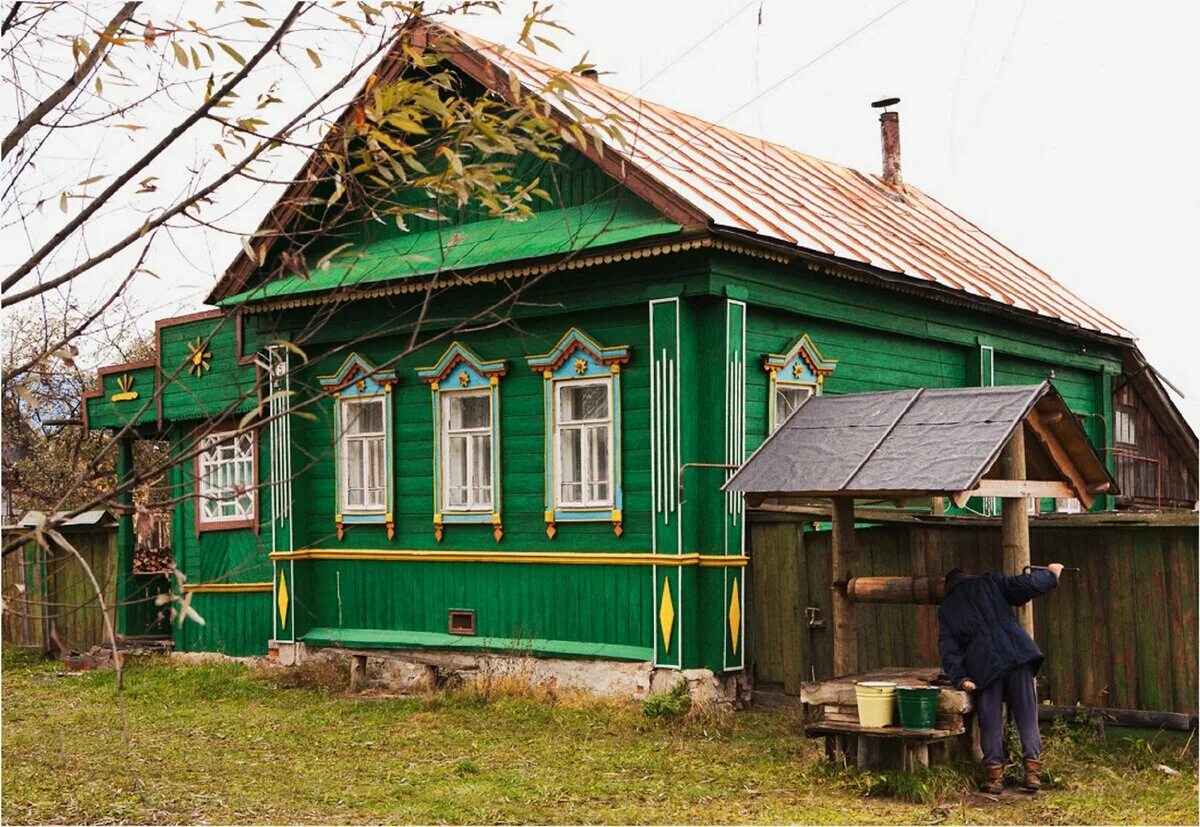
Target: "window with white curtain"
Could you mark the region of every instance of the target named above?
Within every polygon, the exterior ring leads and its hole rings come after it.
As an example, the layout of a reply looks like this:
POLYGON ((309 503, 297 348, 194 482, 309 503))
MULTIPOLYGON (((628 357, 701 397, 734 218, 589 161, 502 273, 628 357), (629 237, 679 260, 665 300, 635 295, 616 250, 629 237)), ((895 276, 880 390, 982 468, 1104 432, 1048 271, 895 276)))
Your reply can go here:
POLYGON ((613 461, 611 447, 613 443, 612 379, 607 378, 598 380, 576 380, 555 383, 555 431, 556 505, 563 507, 605 507, 613 505, 613 461))
POLYGON ((255 519, 254 438, 252 433, 221 432, 201 437, 197 462, 198 490, 199 503, 198 516, 201 524, 242 522, 255 519))
POLYGON ((491 512, 493 507, 492 460, 492 395, 490 390, 449 392, 442 395, 441 429, 442 463, 442 509, 448 512, 491 512))
POLYGON ((791 385, 777 382, 775 386, 774 407, 774 428, 779 428, 803 402, 813 394, 814 388, 809 385, 791 385))
POLYGON ((385 437, 385 403, 383 397, 351 397, 340 400, 341 429, 339 451, 342 463, 341 486, 341 504, 343 512, 377 512, 384 508, 386 486, 385 437))

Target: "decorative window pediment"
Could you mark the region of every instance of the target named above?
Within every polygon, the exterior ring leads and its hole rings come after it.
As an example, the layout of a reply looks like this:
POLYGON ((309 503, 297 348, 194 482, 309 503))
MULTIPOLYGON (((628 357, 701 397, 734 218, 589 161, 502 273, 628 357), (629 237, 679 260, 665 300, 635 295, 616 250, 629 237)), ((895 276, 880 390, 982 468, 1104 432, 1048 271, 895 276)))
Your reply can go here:
POLYGON ((321 386, 331 393, 335 401, 334 431, 337 507, 335 518, 339 540, 343 538, 346 526, 356 524, 386 524, 388 539, 395 537, 392 507, 394 493, 392 413, 392 388, 396 381, 395 371, 380 370, 357 354, 351 354, 334 374, 318 378, 321 386))
POLYGON ((530 368, 541 373, 545 384, 545 518, 548 536, 554 538, 559 522, 582 521, 611 521, 616 536, 622 535, 621 423, 620 368, 629 360, 631 349, 627 346, 604 347, 577 328, 570 328, 549 353, 527 358, 530 368))
POLYGON ((508 370, 504 360, 486 362, 459 342, 453 342, 434 366, 417 369, 418 377, 430 385, 434 428, 434 530, 436 539, 441 542, 446 524, 465 523, 491 523, 496 542, 503 538, 500 504, 499 380, 508 370))
POLYGON ((506 374, 508 364, 503 360, 485 362, 474 353, 459 342, 453 342, 433 366, 417 369, 418 376, 422 381, 439 386, 446 385, 453 388, 478 388, 496 384, 496 380, 506 374))
POLYGON ((377 369, 368 361, 356 353, 351 353, 334 374, 319 377, 320 385, 328 391, 345 395, 364 394, 368 395, 387 392, 397 379, 394 371, 377 369))
POLYGON ((783 354, 769 354, 763 358, 763 366, 770 376, 770 398, 768 408, 769 421, 768 428, 771 433, 809 396, 820 394, 825 378, 836 369, 837 361, 823 358, 808 334, 802 334, 783 354))
POLYGON ((559 341, 551 351, 544 355, 529 357, 527 361, 531 369, 542 372, 546 380, 585 378, 618 373, 620 364, 628 362, 631 349, 627 346, 603 347, 588 335, 573 326, 559 341))

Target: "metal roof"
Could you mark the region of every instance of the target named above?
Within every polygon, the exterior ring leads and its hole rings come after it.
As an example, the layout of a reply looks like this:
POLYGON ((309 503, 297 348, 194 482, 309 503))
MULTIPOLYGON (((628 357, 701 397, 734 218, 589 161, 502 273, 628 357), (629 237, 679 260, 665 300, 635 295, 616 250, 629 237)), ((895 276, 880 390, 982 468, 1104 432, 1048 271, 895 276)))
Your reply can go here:
MULTIPOLYGON (((704 214, 711 225, 897 274, 1107 334, 1131 338, 1130 332, 1092 307, 1046 273, 955 212, 910 184, 888 185, 880 177, 818 159, 775 143, 755 138, 612 88, 595 79, 572 75, 573 93, 545 97, 565 118, 575 119, 572 108, 594 118, 616 113, 625 144, 593 130, 593 139, 603 141, 606 153, 613 153, 704 214)), ((563 71, 528 56, 457 31, 450 33, 502 71, 513 73, 528 90, 539 90, 563 71)), ((502 94, 509 88, 506 80, 498 77, 492 87, 502 94)), ((459 63, 462 56, 449 52, 449 61, 459 63)))
MULTIPOLYGON (((1067 406, 1048 383, 1035 386, 910 390, 809 398, 732 476, 724 490, 748 493, 817 497, 834 496, 944 495, 973 490, 996 461, 1009 438, 1035 410, 1040 426, 1050 429, 1072 468, 1062 469, 1030 439, 1025 440, 1029 479, 1071 480, 1070 470, 1089 488, 1107 483, 1116 487, 1067 406)), ((1086 489, 1081 498, 1091 499, 1086 489)))
MULTIPOLYGON (((59 528, 68 528, 103 525, 115 522, 116 518, 112 512, 106 509, 84 511, 57 524, 59 528)), ((33 528, 45 521, 59 520, 67 512, 57 512, 51 517, 47 517, 44 512, 33 510, 26 513, 16 525, 22 528, 33 528)))

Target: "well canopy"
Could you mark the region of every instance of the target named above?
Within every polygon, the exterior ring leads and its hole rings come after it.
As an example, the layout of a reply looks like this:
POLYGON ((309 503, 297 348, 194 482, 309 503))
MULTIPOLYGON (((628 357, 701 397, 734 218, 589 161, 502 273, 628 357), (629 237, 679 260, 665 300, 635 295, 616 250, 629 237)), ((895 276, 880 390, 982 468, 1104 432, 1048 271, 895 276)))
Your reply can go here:
MULTIPOLYGON (((1049 382, 1034 386, 910 390, 861 394, 811 396, 737 471, 725 485, 724 490, 769 497, 869 497, 958 496, 980 489, 982 481, 998 477, 997 459, 1018 427, 1025 427, 1027 480, 1064 484, 1086 505, 1100 492, 1116 493, 1116 486, 1075 417, 1049 382)), ((1031 484, 1026 491, 1035 497, 1045 490, 1031 484)))

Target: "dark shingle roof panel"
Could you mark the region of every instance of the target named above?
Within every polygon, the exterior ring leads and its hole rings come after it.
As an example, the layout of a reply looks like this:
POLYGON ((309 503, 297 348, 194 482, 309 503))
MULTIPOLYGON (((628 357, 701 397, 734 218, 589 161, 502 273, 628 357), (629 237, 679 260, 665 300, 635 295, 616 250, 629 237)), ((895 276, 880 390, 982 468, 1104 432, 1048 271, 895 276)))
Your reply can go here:
POLYGON ((751 493, 785 493, 817 496, 895 493, 945 493, 973 489, 998 457, 1009 437, 1043 396, 1051 392, 1048 385, 1012 387, 915 390, 810 398, 739 470, 726 486, 728 490, 751 493))

